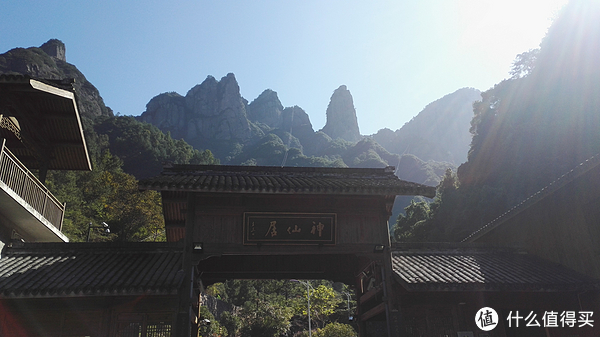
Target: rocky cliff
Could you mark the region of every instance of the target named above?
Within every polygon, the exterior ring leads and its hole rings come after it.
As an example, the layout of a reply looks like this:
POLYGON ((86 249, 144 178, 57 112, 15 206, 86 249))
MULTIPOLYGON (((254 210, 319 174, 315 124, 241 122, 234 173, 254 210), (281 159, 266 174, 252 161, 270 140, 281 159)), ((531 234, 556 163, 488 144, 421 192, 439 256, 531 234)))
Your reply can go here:
MULTIPOLYGON (((216 143, 244 143, 250 139, 256 131, 252 126, 246 113, 247 101, 241 97, 239 86, 235 78, 234 74, 230 73, 219 81, 210 75, 200 84, 189 90, 185 97, 175 93, 164 93, 152 98, 146 107, 146 111, 140 116, 139 120, 155 125, 164 132, 169 131, 174 138, 178 139, 182 138, 197 148, 204 148, 216 143)), ((224 149, 214 151, 222 155, 230 149, 224 149)))
POLYGON ((55 39, 51 39, 39 47, 21 48, 16 48, 0 55, 0 74, 22 74, 37 78, 59 80, 70 79, 74 80, 73 86, 78 96, 79 108, 81 116, 85 118, 95 119, 100 116, 113 116, 112 110, 105 106, 104 102, 98 91, 75 66, 66 61, 66 47, 62 41, 55 39))
MULTIPOLYGON (((352 95, 344 85, 334 91, 327 109, 327 123, 321 131, 315 132, 308 114, 298 106, 284 107, 275 91, 268 89, 250 103, 241 96, 239 86, 233 74, 229 74, 218 81, 211 76, 188 91, 185 96, 174 92, 159 94, 149 101, 143 114, 135 119, 153 124, 176 139, 183 139, 198 149, 209 149, 225 164, 262 165, 360 167, 381 167, 398 165, 402 168, 398 173, 403 178, 435 185, 450 163, 435 164, 429 160, 436 154, 449 152, 451 156, 457 155, 456 149, 447 146, 443 151, 433 145, 428 153, 427 146, 419 148, 419 144, 432 144, 443 147, 449 144, 464 143, 458 151, 466 156, 468 141, 455 141, 453 133, 470 136, 468 132, 471 110, 472 97, 468 95, 455 95, 453 99, 443 99, 429 106, 402 129, 395 132, 385 129, 371 137, 360 136, 352 95), (411 153, 424 158, 425 162, 412 157, 399 156, 404 153, 411 153), (454 119, 460 119, 454 128, 454 119)), ((151 161, 158 162, 176 152, 188 159, 174 159, 185 163, 202 155, 192 153, 183 142, 176 142, 159 132, 138 132, 137 138, 132 136, 130 130, 145 128, 126 118, 112 118, 112 111, 106 107, 96 88, 73 65, 66 62, 66 47, 58 40, 51 40, 37 48, 16 48, 0 55, 0 73, 12 73, 27 74, 33 77, 55 79, 75 78, 74 87, 77 92, 82 116, 89 121, 86 136, 92 153, 100 154, 103 142, 99 134, 106 135, 110 141, 111 152, 125 160, 126 164, 151 167, 151 161), (158 137, 171 146, 157 146, 158 137), (140 150, 146 154, 139 159, 140 150)), ((407 202, 397 204, 398 213, 407 202)))
POLYGON ((45 53, 54 59, 61 61, 66 62, 66 48, 63 42, 59 40, 55 39, 51 39, 45 43, 40 47, 45 53))
POLYGON ((470 124, 473 117, 473 103, 482 98, 479 90, 471 88, 462 88, 429 104, 417 115, 398 130, 383 129, 372 136, 375 140, 390 152, 400 154, 412 154, 423 160, 446 161, 458 165, 466 161, 471 141, 470 124))
POLYGON ((333 139, 340 138, 347 141, 356 142, 362 138, 359 131, 358 123, 351 93, 344 84, 334 91, 326 112, 327 119, 326 124, 321 131, 328 135, 333 139))
MULTIPOLYGON (((444 168, 458 164, 466 157, 470 140, 469 125, 472 114, 471 104, 479 95, 479 91, 472 89, 462 89, 431 104, 396 133, 388 129, 381 130, 366 141, 360 134, 352 96, 344 84, 334 91, 327 109, 327 123, 322 130, 315 133, 308 114, 298 106, 284 108, 275 91, 267 89, 249 104, 240 94, 239 86, 233 74, 229 74, 218 81, 211 76, 182 96, 176 93, 163 93, 151 99, 145 112, 138 119, 156 126, 178 139, 183 139, 199 149, 210 149, 224 164, 269 165, 280 165, 287 153, 292 148, 296 158, 291 161, 298 165, 345 165, 353 167, 384 167, 388 165, 398 165, 400 155, 410 153, 426 161, 445 161, 444 168)), ((434 184, 439 177, 433 177, 427 181, 434 184)))
POLYGON ((269 127, 274 129, 281 128, 283 119, 282 118, 282 113, 284 108, 278 97, 276 92, 270 89, 267 89, 248 105, 247 113, 250 121, 258 123, 262 123, 269 127))
POLYGON ((247 118, 245 101, 241 96, 239 86, 235 78, 234 74, 230 73, 219 81, 210 75, 202 84, 193 87, 186 95, 185 100, 189 118, 188 120, 187 135, 187 139, 205 138, 219 140, 238 140, 243 141, 251 138, 251 129, 247 118))
MULTIPOLYGON (((284 148, 296 148, 298 156, 305 156, 296 163, 307 163, 311 165, 345 165, 352 166, 377 165, 396 165, 395 159, 388 160, 377 147, 379 143, 392 154, 413 154, 424 160, 448 161, 457 164, 465 160, 470 141, 469 126, 472 115, 471 103, 480 96, 476 89, 462 89, 427 106, 421 113, 399 130, 395 131, 384 129, 370 137, 377 142, 356 143, 361 139, 352 96, 346 86, 342 85, 334 91, 326 111, 327 123, 321 131, 315 132, 307 113, 298 106, 284 108, 275 91, 267 89, 249 104, 241 95, 239 86, 233 74, 229 74, 218 81, 212 76, 189 90, 185 96, 173 92, 160 94, 150 100, 144 113, 136 119, 155 125, 165 132, 170 132, 175 139, 184 139, 198 149, 211 149, 223 163, 252 162, 253 155, 247 151, 261 144, 281 143, 284 148), (306 156, 313 156, 320 159, 310 159, 306 156)), ((66 62, 66 47, 60 40, 52 39, 37 48, 16 48, 0 55, 0 73, 18 73, 40 78, 58 79, 73 78, 82 116, 93 120, 100 116, 112 116, 112 110, 105 105, 98 91, 75 66, 66 62)), ((262 156, 268 158, 268 150, 262 156)))

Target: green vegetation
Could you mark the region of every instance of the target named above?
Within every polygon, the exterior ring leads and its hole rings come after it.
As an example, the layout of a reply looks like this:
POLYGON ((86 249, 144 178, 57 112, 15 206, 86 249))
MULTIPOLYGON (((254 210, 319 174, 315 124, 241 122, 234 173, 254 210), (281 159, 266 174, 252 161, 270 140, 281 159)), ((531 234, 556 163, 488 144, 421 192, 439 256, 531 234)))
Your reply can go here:
MULTIPOLYGON (((222 336, 279 336, 283 334, 302 336, 302 332, 308 330, 307 309, 307 289, 304 284, 283 280, 230 280, 223 283, 218 283, 210 286, 207 290, 208 294, 233 305, 240 309, 237 314, 225 312, 221 314, 220 326, 225 327, 228 333, 222 336)), ((347 324, 338 323, 347 321, 348 314, 346 298, 341 292, 348 292, 348 288, 344 285, 321 280, 322 281, 308 281, 311 285, 311 319, 314 336, 320 336, 345 337, 356 336, 354 328, 347 324)), ((352 301, 351 311, 357 305, 352 301)))
MULTIPOLYGON (((269 133, 255 144, 244 147, 240 154, 230 161, 230 163, 238 165, 263 166, 281 166, 285 157, 285 166, 312 167, 347 167, 341 158, 337 157, 331 158, 326 156, 318 157, 304 155, 299 147, 301 147, 297 141, 291 143, 289 148, 276 133, 269 133)), ((284 133, 284 138, 291 137, 288 133, 284 133)))
POLYGON ((94 170, 90 172, 51 172, 48 177, 47 182, 48 187, 58 199, 67 204, 62 232, 72 241, 85 241, 87 237, 88 223, 99 224, 106 221, 110 226, 111 234, 99 234, 97 230, 92 230, 91 241, 100 241, 116 240, 123 241, 164 241, 164 221, 162 215, 160 196, 156 191, 138 192, 137 179, 121 170, 122 161, 107 150, 100 157, 93 160, 94 170))
MULTIPOLYGON (((310 292, 311 308, 311 319, 316 323, 316 326, 323 326, 330 315, 334 314, 336 309, 342 301, 342 298, 335 292, 331 286, 321 284, 316 287, 312 288, 310 292)), ((302 315, 308 315, 308 307, 301 303, 296 302, 296 312, 302 315)), ((308 293, 307 292, 303 298, 307 301, 308 299, 308 293)))
MULTIPOLYGON (((350 325, 341 323, 334 322, 327 325, 323 328, 318 329, 312 333, 312 336, 317 337, 356 337, 357 335, 354 329, 350 325)), ((303 337, 308 335, 308 333, 304 332, 299 335, 303 337)))
POLYGON ((184 164, 214 164, 219 163, 209 151, 200 152, 184 142, 175 140, 149 124, 139 122, 130 117, 100 117, 93 121, 88 118, 83 118, 85 136, 93 167, 92 172, 53 171, 49 173, 46 183, 48 187, 59 200, 67 203, 62 231, 72 241, 86 241, 89 222, 95 226, 104 222, 109 223, 111 233, 105 233, 100 230, 92 229, 89 241, 164 241, 165 237, 160 194, 155 191, 139 191, 137 177, 146 177, 159 174, 162 169, 160 163, 167 161, 184 164))
POLYGON ((157 176, 162 170, 162 163, 169 162, 180 164, 219 164, 218 160, 214 158, 209 150, 198 151, 184 141, 172 139, 169 134, 165 134, 156 127, 147 123, 140 122, 131 117, 100 117, 95 122, 94 129, 96 133, 107 136, 110 151, 124 161, 123 170, 139 179, 157 176))
POLYGON ((238 336, 241 330, 242 326, 242 319, 236 315, 226 311, 222 313, 219 322, 222 327, 226 329, 222 335, 225 336, 238 336))
POLYGON ((425 201, 419 201, 411 200, 411 202, 405 209, 405 214, 401 214, 399 215, 395 224, 392 228, 392 239, 396 242, 419 241, 427 241, 424 235, 426 231, 425 225, 431 214, 430 204, 425 201))
POLYGON ((206 307, 202 306, 201 305, 200 310, 199 318, 201 322, 198 328, 198 336, 229 336, 229 329, 218 321, 215 318, 206 307))

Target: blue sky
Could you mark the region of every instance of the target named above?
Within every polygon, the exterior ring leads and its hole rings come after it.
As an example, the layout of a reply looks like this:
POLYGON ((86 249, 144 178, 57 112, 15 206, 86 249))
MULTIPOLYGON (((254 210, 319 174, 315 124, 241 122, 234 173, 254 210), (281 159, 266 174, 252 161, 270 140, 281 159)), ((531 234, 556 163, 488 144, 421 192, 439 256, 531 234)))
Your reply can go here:
POLYGON ((178 1, 88 1, 70 0, 56 1, 2 0, 0 4, 0 53, 19 47, 39 46, 51 38, 61 39, 66 45, 68 62, 74 64, 99 90, 107 105, 124 115, 140 115, 151 98, 161 93, 174 91, 183 94, 210 75, 218 79, 230 72, 235 73, 243 96, 251 102, 265 89, 275 90, 284 106, 300 106, 309 114, 315 130, 321 129, 325 123, 327 105, 333 91, 341 85, 346 85, 353 96, 361 133, 372 134, 385 127, 396 130, 417 114, 429 103, 462 87, 473 87, 485 91, 506 77, 516 54, 538 47, 554 15, 568 0, 382 0, 360 1, 345 0, 261 1, 194 0, 178 1))

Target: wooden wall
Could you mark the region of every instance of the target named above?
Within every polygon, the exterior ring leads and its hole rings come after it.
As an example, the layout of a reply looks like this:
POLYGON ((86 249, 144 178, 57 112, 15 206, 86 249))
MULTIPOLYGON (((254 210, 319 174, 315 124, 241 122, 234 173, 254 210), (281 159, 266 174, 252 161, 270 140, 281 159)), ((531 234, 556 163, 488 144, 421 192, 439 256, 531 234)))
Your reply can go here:
POLYGON ((496 245, 516 245, 522 247, 531 253, 560 264, 592 277, 600 278, 600 169, 596 168, 588 173, 542 200, 517 216, 478 239, 476 242, 488 243, 496 245))
MULTIPOLYGON (((596 337, 600 332, 600 327, 594 322, 592 327, 580 327, 578 322, 575 327, 562 327, 559 320, 558 327, 544 328, 544 322, 542 318, 545 312, 555 311, 559 315, 565 311, 573 311, 577 313, 584 310, 591 310, 595 312, 591 319, 597 314, 591 307, 593 301, 576 292, 537 292, 515 291, 438 291, 408 292, 396 284, 394 291, 400 302, 403 326, 409 336, 457 336, 458 331, 473 332, 475 336, 483 336, 487 333, 491 337, 561 337, 582 336, 596 337), (491 307, 499 314, 499 323, 491 332, 482 332, 477 326, 475 320, 478 310, 484 307, 491 307), (509 326, 507 319, 511 310, 513 314, 519 310, 519 315, 526 318, 532 311, 541 327, 526 326, 526 321, 522 319, 518 328, 514 325, 514 319, 509 326)), ((575 318, 580 319, 579 313, 575 318)))
POLYGON ((105 297, 101 296, 83 297, 65 297, 58 298, 16 299, 0 299, 0 336, 28 337, 49 336, 80 336, 103 337, 116 336, 125 331, 129 332, 138 331, 142 336, 146 336, 146 331, 154 330, 173 331, 175 320, 176 297, 172 296, 141 296, 129 297, 125 296, 105 297))
MULTIPOLYGON (((389 216, 386 202, 391 203, 383 196, 336 196, 249 194, 245 195, 217 194, 195 194, 196 201, 195 214, 194 241, 203 243, 207 252, 218 254, 250 252, 256 250, 256 245, 244 245, 244 212, 301 213, 335 213, 337 217, 335 236, 335 244, 324 248, 331 253, 340 253, 357 252, 357 246, 363 246, 358 251, 372 252, 374 244, 389 246, 388 220, 389 216)), ((174 233, 179 230, 178 235, 172 235, 176 240, 182 233, 185 215, 176 215, 178 207, 181 214, 185 214, 182 195, 162 193, 167 227, 174 233)), ((289 248, 283 248, 282 244, 264 244, 262 249, 278 250, 274 246, 289 252, 289 248)))

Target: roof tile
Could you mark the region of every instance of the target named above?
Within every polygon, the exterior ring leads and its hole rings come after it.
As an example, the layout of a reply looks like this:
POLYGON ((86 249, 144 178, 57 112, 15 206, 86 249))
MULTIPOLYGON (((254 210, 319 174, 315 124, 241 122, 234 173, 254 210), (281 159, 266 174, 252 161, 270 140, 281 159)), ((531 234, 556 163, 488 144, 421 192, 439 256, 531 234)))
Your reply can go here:
POLYGON ((49 297, 65 295, 80 296, 148 293, 171 294, 176 293, 181 280, 182 248, 180 244, 154 243, 41 243, 27 244, 22 248, 5 248, 0 263, 0 298, 29 297, 49 297))
POLYGON ((565 291, 585 289, 598 289, 600 284, 598 280, 577 273, 569 269, 534 256, 514 251, 505 250, 499 251, 491 249, 482 250, 464 249, 433 250, 421 249, 419 250, 397 251, 392 252, 392 267, 398 280, 407 290, 416 291, 461 291, 490 290, 497 291, 504 290, 527 291, 565 291))
POLYGON ((303 167, 264 167, 213 165, 175 165, 166 168, 160 176, 140 181, 140 189, 146 189, 164 191, 182 191, 232 193, 274 193, 297 194, 338 194, 361 195, 421 195, 429 197, 435 197, 435 187, 400 180, 391 169, 327 168, 303 167))

